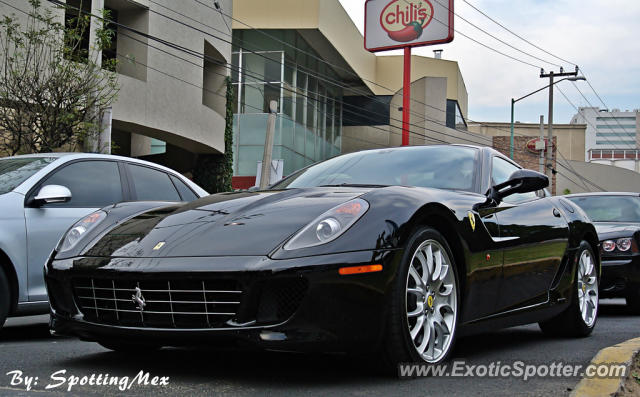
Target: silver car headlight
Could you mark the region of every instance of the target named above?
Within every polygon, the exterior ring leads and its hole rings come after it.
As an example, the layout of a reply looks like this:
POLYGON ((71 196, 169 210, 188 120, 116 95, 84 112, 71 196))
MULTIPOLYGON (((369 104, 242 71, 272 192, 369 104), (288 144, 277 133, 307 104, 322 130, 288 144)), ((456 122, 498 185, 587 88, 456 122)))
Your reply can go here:
POLYGON ((104 211, 97 211, 87 216, 74 224, 66 233, 59 247, 58 252, 63 252, 68 251, 75 247, 84 235, 99 224, 107 215, 104 211))
POLYGON ((616 245, 619 251, 625 252, 630 250, 629 249, 631 248, 632 244, 632 238, 621 238, 616 241, 616 245))
POLYGON ((358 198, 339 205, 329 210, 318 217, 297 233, 284 245, 284 250, 295 250, 297 249, 311 247, 328 243, 336 239, 345 232, 359 219, 365 214, 369 207, 368 202, 358 198))

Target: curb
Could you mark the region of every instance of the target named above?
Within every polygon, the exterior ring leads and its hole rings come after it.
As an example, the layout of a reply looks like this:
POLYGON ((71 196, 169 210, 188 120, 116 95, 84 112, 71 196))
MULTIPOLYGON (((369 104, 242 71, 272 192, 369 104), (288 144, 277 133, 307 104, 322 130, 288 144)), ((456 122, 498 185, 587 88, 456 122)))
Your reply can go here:
MULTIPOLYGON (((599 351, 589 364, 594 365, 598 365, 608 363, 625 363, 629 368, 636 353, 640 352, 640 338, 634 338, 599 351)), ((590 378, 592 379, 583 378, 574 389, 570 395, 571 397, 612 396, 616 394, 620 389, 626 378, 615 378, 611 379, 599 378, 590 378)))

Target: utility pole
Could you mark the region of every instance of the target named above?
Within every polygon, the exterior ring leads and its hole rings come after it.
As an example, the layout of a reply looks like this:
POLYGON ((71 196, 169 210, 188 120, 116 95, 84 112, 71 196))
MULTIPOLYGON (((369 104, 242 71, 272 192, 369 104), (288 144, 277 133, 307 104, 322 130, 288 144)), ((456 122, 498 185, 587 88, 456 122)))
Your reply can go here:
POLYGON ((546 147, 544 139, 544 116, 540 114, 540 130, 539 139, 540 145, 536 145, 536 149, 540 150, 539 163, 539 172, 541 173, 545 173, 545 169, 544 165, 545 161, 545 149, 546 147))
POLYGON ((270 101, 270 102, 267 126, 263 156, 259 189, 264 191, 268 186, 270 181, 271 171, 272 154, 274 138, 275 125, 278 106, 278 102, 274 100, 270 101))
POLYGON ((547 147, 546 166, 547 174, 549 178, 550 184, 553 188, 553 151, 554 147, 553 142, 553 109, 554 77, 577 77, 579 69, 578 69, 577 65, 574 72, 564 72, 564 70, 561 66, 559 74, 552 71, 546 74, 543 68, 541 71, 540 78, 549 78, 549 94, 548 129, 548 138, 547 147))

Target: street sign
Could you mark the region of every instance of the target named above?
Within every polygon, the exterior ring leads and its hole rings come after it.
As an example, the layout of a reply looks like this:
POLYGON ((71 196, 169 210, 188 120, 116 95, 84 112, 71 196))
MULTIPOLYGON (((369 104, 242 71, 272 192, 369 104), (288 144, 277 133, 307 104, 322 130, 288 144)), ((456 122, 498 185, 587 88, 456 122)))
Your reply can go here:
POLYGON ((367 0, 365 6, 365 49, 372 52, 452 42, 454 35, 453 0, 367 0))
POLYGON ((526 149, 531 152, 537 154, 540 150, 546 151, 547 141, 546 137, 543 139, 539 138, 535 138, 528 141, 527 141, 526 145, 526 149))

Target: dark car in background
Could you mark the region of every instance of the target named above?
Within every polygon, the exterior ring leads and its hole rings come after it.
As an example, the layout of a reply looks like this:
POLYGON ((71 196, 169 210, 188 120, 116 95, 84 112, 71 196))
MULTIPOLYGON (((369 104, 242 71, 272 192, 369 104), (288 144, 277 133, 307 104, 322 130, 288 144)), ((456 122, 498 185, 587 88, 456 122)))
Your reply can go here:
POLYGON ((119 206, 99 211, 80 221, 87 231, 79 240, 70 232, 61 242, 46 266, 46 279, 52 305, 52 332, 99 343, 110 349, 131 353, 166 346, 246 342, 269 349, 378 352, 387 363, 414 362, 439 363, 447 358, 457 335, 537 322, 546 333, 586 337, 594 328, 598 312, 599 256, 597 234, 585 214, 565 200, 543 194, 549 178, 532 170, 525 170, 492 148, 456 145, 439 145, 372 150, 343 155, 305 168, 264 191, 215 194, 187 204, 166 205, 150 210, 119 206))
POLYGON ((602 278, 600 289, 602 298, 624 297, 630 309, 640 315, 640 193, 586 193, 564 196, 582 208, 592 220, 597 230, 601 246, 602 266, 602 278))

